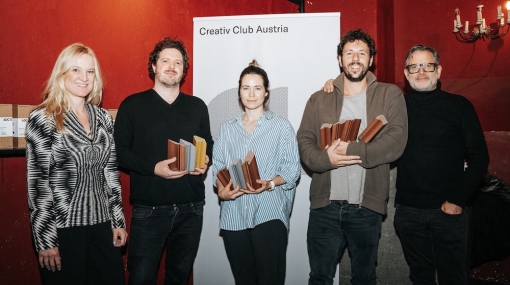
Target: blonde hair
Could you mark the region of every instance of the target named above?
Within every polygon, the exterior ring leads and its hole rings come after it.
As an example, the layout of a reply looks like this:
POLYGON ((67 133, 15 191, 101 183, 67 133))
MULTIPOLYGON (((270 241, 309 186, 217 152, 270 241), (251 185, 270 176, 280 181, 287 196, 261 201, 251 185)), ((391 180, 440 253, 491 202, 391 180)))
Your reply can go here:
POLYGON ((89 103, 95 105, 99 105, 102 99, 103 81, 99 64, 94 52, 88 47, 80 43, 74 43, 63 49, 56 61, 43 93, 43 102, 38 106, 44 107, 48 117, 54 117, 56 129, 59 133, 65 133, 64 126, 64 119, 67 113, 71 111, 72 105, 69 96, 69 92, 65 86, 65 81, 67 74, 75 64, 79 57, 84 54, 88 54, 93 58, 95 71, 95 78, 92 90, 85 98, 85 103, 89 103))

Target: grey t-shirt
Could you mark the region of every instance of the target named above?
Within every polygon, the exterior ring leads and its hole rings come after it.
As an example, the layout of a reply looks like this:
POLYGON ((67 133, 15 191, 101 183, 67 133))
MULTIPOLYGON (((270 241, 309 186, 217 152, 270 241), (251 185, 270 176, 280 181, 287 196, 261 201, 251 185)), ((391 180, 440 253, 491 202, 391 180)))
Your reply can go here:
MULTIPOLYGON (((346 200, 350 204, 360 204, 362 200, 363 190, 366 170, 362 167, 358 165, 351 165, 349 166, 340 167, 331 171, 331 189, 330 200, 346 200)), ((361 119, 361 123, 358 135, 367 127, 366 110, 366 91, 359 94, 344 97, 344 101, 341 114, 339 120, 344 120, 361 119)))

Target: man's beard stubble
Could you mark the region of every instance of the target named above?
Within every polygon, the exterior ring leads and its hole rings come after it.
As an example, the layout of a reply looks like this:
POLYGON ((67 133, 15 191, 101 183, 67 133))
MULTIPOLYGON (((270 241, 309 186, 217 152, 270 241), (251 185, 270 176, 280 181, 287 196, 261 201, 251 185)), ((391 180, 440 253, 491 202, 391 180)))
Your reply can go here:
POLYGON ((409 84, 410 84, 411 88, 417 91, 424 92, 435 90, 437 87, 437 79, 434 80, 434 79, 429 78, 429 82, 423 86, 418 86, 418 83, 417 85, 416 80, 408 80, 409 84))
POLYGON ((165 73, 159 73, 157 79, 158 77, 158 81, 163 85, 168 88, 172 88, 179 87, 182 79, 182 75, 178 77, 174 77, 173 79, 168 79, 165 75, 165 73))
MULTIPOLYGON (((344 71, 344 75, 349 81, 354 82, 360 82, 365 78, 367 73, 368 73, 368 68, 367 68, 363 65, 360 63, 355 63, 358 64, 362 66, 362 67, 361 71, 358 77, 353 77, 348 71, 347 67, 342 67, 340 68, 344 71)), ((354 63, 349 64, 351 65, 354 64, 354 63)))

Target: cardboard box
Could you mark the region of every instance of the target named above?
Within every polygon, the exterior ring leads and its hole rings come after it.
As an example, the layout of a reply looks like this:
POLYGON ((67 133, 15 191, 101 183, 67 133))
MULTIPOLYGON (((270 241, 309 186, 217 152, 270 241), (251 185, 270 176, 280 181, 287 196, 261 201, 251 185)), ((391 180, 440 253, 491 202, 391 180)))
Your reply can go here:
POLYGON ((115 122, 117 113, 119 111, 116 109, 108 109, 108 111, 111 116, 113 120, 113 122, 115 122))
POLYGON ((13 127, 12 104, 0 104, 0 149, 13 149, 13 127))
POLYGON ((36 106, 28 105, 13 105, 12 109, 13 123, 13 148, 18 149, 22 149, 26 148, 25 130, 29 115, 30 111, 36 106))

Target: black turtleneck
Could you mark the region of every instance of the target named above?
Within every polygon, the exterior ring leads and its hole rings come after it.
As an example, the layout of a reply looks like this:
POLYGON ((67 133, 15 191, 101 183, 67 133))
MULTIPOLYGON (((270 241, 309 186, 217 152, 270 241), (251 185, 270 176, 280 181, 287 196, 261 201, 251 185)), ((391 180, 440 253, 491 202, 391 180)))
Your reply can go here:
POLYGON ((476 113, 471 103, 464 97, 448 93, 441 90, 441 84, 438 80, 437 88, 433 91, 421 92, 414 90, 412 94, 406 95, 405 99, 407 107, 409 132, 407 144, 403 154, 398 162, 397 191, 395 202, 402 205, 425 209, 440 208, 445 201, 464 207, 466 201, 476 188, 487 168, 489 159, 484 136, 476 113), (468 167, 464 172, 464 161, 468 163, 468 167))

